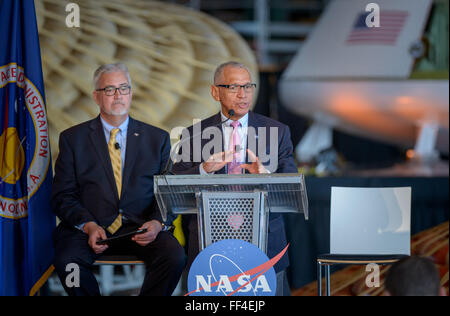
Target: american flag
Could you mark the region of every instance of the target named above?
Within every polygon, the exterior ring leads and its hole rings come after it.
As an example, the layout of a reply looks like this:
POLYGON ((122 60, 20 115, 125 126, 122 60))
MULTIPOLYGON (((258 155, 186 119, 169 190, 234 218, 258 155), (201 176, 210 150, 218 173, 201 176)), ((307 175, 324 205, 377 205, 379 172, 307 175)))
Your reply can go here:
POLYGON ((368 44, 395 45, 396 41, 404 26, 408 17, 408 12, 399 10, 382 10, 380 13, 380 27, 368 27, 366 24, 366 18, 371 12, 366 12, 360 13, 355 22, 349 35, 346 40, 346 43, 351 45, 368 44))

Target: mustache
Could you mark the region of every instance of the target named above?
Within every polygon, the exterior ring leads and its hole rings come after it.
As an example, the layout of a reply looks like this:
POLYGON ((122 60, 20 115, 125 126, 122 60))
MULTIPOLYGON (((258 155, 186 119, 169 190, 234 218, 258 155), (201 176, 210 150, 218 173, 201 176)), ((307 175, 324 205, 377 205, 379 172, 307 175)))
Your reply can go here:
POLYGON ((112 105, 120 104, 121 105, 125 105, 125 103, 121 101, 113 101, 112 105))

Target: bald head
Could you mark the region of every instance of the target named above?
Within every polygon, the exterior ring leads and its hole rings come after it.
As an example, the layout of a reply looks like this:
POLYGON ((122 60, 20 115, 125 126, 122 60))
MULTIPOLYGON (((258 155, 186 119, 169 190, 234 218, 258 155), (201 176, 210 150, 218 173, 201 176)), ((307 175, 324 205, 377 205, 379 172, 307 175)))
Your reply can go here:
POLYGON ((214 76, 214 85, 220 84, 223 83, 223 79, 225 70, 229 68, 243 69, 247 71, 251 78, 251 74, 248 68, 244 64, 233 61, 229 61, 218 66, 215 71, 214 76))

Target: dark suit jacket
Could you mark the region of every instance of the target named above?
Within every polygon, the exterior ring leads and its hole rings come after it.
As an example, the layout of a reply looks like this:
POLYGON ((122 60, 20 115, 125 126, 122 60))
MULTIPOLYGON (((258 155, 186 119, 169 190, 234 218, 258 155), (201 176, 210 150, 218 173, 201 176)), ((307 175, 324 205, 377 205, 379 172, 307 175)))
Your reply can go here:
POLYGON ((162 220, 154 197, 153 176, 160 173, 164 167, 170 152, 170 139, 168 133, 160 129, 130 118, 127 133, 127 142, 124 169, 122 179, 122 190, 120 200, 115 183, 110 158, 100 116, 94 119, 70 128, 61 133, 59 143, 59 155, 56 161, 52 193, 52 209, 64 224, 72 227, 90 221, 94 221, 101 226, 108 227, 118 215, 118 210, 122 209, 125 215, 138 219, 143 222, 154 219, 162 220))
MULTIPOLYGON (((270 146, 270 127, 275 127, 278 131, 278 163, 275 173, 297 173, 297 168, 293 156, 293 147, 290 135, 289 127, 279 122, 259 114, 249 112, 248 122, 248 126, 253 128, 257 131, 258 127, 266 127, 266 153, 269 154, 270 146)), ((284 224, 282 216, 279 214, 271 214, 269 219, 268 246, 268 257, 271 258, 278 254, 287 244, 285 234, 284 224)), ((193 153, 192 146, 193 140, 191 139, 190 161, 182 161, 175 164, 172 171, 176 174, 199 174, 199 167, 202 162, 193 162, 193 153)), ((216 126, 221 130, 221 113, 215 115, 205 119, 200 122, 201 126, 199 129, 194 129, 193 126, 188 127, 189 135, 200 136, 193 134, 193 130, 204 130, 209 127, 216 126)), ((286 254, 277 264, 274 268, 277 272, 286 268, 289 264, 286 254)), ((197 225, 195 218, 190 218, 191 224, 191 234, 197 225)), ((201 139, 201 149, 212 139, 201 139)), ((195 242, 191 241, 189 247, 196 247, 195 242)), ((215 173, 225 173, 225 167, 215 173)), ((259 153, 257 146, 255 154, 259 153)), ((189 262, 193 259, 189 257, 189 262)), ((180 146, 181 150, 184 147, 180 146)))

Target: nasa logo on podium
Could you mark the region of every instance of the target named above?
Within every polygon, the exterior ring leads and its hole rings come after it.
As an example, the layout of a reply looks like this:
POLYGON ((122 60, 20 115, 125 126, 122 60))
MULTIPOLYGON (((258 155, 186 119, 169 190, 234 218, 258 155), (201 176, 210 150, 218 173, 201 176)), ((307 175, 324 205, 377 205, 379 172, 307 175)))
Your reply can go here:
POLYGON ((191 266, 188 277, 188 293, 185 295, 194 296, 274 296, 276 292, 276 275, 273 267, 287 251, 288 246, 276 256, 270 260, 264 252, 254 245, 245 241, 236 239, 225 239, 212 244, 199 253, 191 266))

